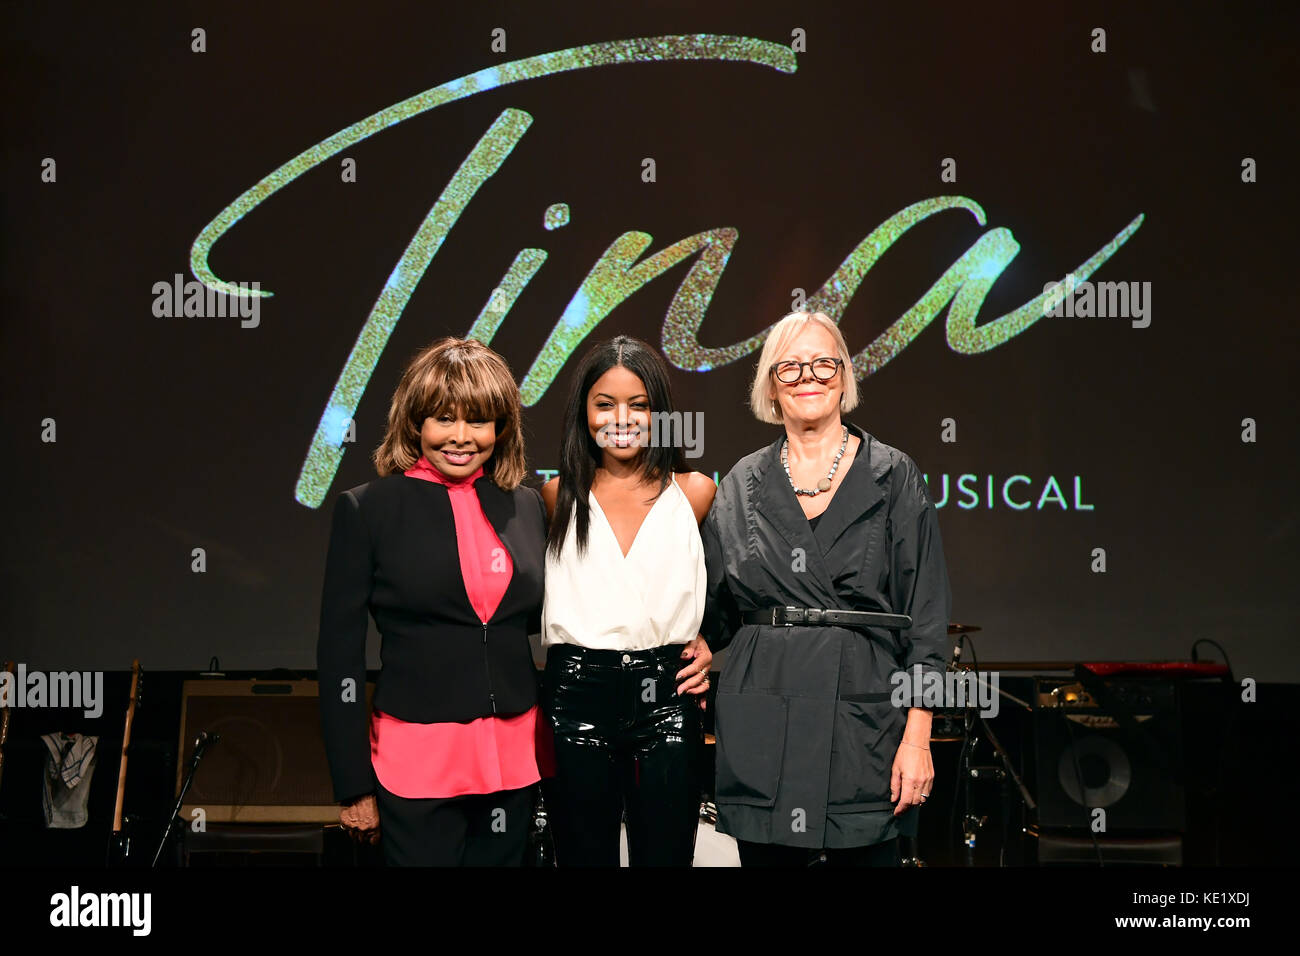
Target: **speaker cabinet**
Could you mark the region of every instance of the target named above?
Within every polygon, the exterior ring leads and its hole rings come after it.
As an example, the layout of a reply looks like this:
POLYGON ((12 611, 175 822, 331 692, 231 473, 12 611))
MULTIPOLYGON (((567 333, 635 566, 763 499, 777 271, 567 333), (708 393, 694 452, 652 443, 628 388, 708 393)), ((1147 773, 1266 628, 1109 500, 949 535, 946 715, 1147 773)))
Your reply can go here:
MULTIPOLYGON (((176 794, 180 789, 194 750, 195 737, 202 731, 221 738, 206 748, 181 811, 181 821, 190 826, 198 808, 207 822, 306 823, 334 823, 339 820, 320 728, 317 681, 186 681, 183 686, 176 794)), ((367 704, 373 695, 373 684, 366 684, 367 704)))
POLYGON ((1098 807, 1105 811, 1105 827, 1098 835, 1150 830, 1179 831, 1186 829, 1178 683, 1158 680, 1111 680, 1104 683, 1106 704, 1080 685, 1039 678, 1034 725, 1034 751, 1040 827, 1088 830, 1098 807))

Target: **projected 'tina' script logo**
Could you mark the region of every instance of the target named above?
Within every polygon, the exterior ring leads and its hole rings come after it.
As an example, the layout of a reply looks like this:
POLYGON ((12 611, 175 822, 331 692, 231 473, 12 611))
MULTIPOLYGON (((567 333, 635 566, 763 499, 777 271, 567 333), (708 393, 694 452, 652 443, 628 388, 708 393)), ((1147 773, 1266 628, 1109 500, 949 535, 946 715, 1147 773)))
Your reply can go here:
MULTIPOLYGON (((696 35, 636 39, 593 44, 506 63, 456 79, 388 107, 339 132, 288 161, 237 198, 203 229, 190 250, 193 275, 210 287, 233 296, 268 296, 267 290, 248 290, 219 279, 208 266, 209 251, 224 233, 270 195, 331 156, 391 126, 438 106, 512 83, 589 67, 684 60, 741 61, 793 74, 797 65, 790 47, 743 37, 696 35)), ((647 233, 628 231, 614 240, 587 274, 520 385, 525 406, 538 402, 579 343, 618 305, 651 280, 691 256, 698 257, 672 299, 662 326, 662 352, 680 369, 703 372, 735 361, 759 349, 768 329, 724 348, 706 348, 697 341, 701 323, 739 235, 735 228, 721 227, 691 235, 638 262, 653 240, 647 233)), ((295 490, 296 500, 314 509, 323 501, 343 455, 345 434, 380 356, 405 307, 437 251, 482 184, 500 168, 533 121, 527 112, 511 108, 503 111, 464 160, 422 222, 384 286, 347 359, 315 433, 295 490)), ((998 227, 983 234, 909 310, 853 359, 859 380, 877 371, 912 341, 949 302, 946 332, 950 348, 964 354, 981 353, 1005 342, 1053 310, 1061 295, 1048 289, 1018 309, 976 328, 976 319, 986 294, 1020 249, 1009 229, 998 227)), ((976 202, 960 196, 941 196, 908 206, 874 229, 805 304, 838 322, 871 266, 899 237, 917 223, 940 211, 964 209, 983 227, 986 215, 976 202)), ((521 249, 466 335, 490 342, 510 308, 548 256, 544 249, 521 249)), ((1140 214, 1090 258, 1070 271, 1078 282, 1086 279, 1140 228, 1140 214)))

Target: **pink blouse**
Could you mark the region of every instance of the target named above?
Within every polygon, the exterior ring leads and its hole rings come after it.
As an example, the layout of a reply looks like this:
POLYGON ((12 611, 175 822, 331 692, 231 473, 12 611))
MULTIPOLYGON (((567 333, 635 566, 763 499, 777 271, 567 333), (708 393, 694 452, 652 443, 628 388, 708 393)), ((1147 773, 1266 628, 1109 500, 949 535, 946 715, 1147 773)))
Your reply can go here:
MULTIPOLYGON (((554 773, 551 737, 537 705, 524 713, 508 717, 490 716, 466 722, 409 723, 375 710, 370 731, 372 762, 379 783, 387 790, 404 798, 443 798, 516 789, 528 786, 554 773)), ((438 482, 447 487, 453 514, 461 572, 469 601, 482 622, 489 621, 507 590, 513 571, 511 559, 482 510, 472 484, 484 475, 481 467, 464 479, 449 478, 421 456, 415 465, 404 473, 408 477, 438 482)))

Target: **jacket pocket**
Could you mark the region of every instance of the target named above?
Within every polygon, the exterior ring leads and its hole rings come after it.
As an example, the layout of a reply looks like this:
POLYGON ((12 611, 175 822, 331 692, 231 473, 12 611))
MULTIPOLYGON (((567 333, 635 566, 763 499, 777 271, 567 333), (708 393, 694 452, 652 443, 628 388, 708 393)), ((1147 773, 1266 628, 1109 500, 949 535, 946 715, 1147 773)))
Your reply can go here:
POLYGON ((828 795, 828 812, 846 813, 888 809, 895 805, 890 802, 890 787, 893 763, 905 720, 902 711, 892 704, 889 693, 852 695, 855 699, 840 698, 836 706, 835 731, 828 795))
POLYGON ((716 701, 715 729, 717 742, 716 765, 716 784, 717 802, 769 807, 774 805, 779 787, 786 734, 787 706, 785 698, 764 694, 719 692, 716 701))

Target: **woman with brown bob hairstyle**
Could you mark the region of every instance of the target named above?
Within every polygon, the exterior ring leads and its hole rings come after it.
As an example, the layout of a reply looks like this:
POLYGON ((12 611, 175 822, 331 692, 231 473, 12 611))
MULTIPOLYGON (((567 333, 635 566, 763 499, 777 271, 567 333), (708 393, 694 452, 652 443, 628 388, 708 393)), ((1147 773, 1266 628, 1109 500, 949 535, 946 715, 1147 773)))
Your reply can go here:
POLYGON ((517 383, 502 357, 475 340, 444 338, 419 351, 403 373, 390 407, 386 435, 373 456, 380 478, 342 493, 335 504, 322 598, 318 653, 322 727, 343 827, 372 839, 380 832, 388 865, 521 865, 539 773, 534 735, 539 731, 536 673, 527 635, 540 629, 547 514, 538 491, 522 485, 525 458, 517 383), (368 612, 382 637, 382 666, 370 714, 365 699, 365 646, 368 612))

